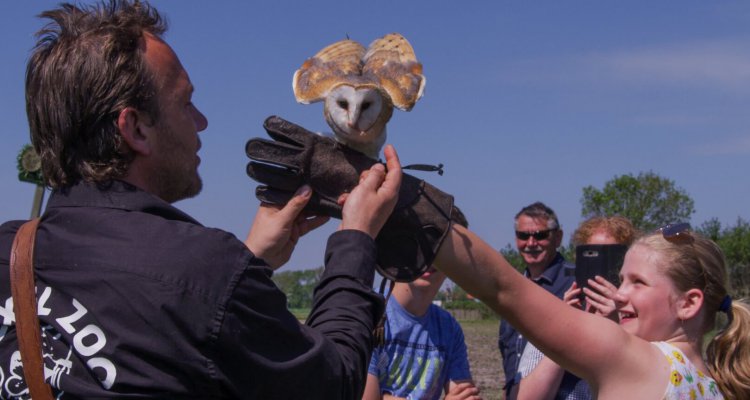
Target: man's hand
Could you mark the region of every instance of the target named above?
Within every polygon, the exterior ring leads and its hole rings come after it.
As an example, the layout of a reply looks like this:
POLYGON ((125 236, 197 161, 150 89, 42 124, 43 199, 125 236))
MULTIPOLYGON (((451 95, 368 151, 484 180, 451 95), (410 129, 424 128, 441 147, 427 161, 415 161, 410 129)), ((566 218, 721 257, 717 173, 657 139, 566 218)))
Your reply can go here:
POLYGON ((341 196, 338 201, 343 206, 342 213, 342 222, 339 229, 356 229, 364 232, 375 239, 395 207, 397 200, 402 177, 401 166, 396 152, 392 145, 387 145, 384 152, 386 158, 387 172, 382 164, 374 164, 369 170, 363 171, 358 185, 349 193, 341 196))
POLYGON ((276 269, 280 267, 288 261, 300 237, 328 221, 329 217, 325 216, 316 216, 309 218, 301 213, 311 196, 313 190, 307 185, 302 185, 288 203, 283 207, 262 202, 257 212, 250 231, 245 241, 246 245, 255 256, 263 259, 271 268, 276 269))

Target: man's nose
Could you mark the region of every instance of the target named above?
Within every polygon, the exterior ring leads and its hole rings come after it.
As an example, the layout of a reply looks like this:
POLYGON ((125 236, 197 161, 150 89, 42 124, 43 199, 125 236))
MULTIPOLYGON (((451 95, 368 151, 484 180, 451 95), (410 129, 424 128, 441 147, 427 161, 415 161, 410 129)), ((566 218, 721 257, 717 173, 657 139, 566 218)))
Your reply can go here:
POLYGON ((194 118, 196 126, 197 131, 200 132, 206 129, 208 124, 207 118, 206 118, 204 114, 197 109, 195 106, 194 111, 194 118))

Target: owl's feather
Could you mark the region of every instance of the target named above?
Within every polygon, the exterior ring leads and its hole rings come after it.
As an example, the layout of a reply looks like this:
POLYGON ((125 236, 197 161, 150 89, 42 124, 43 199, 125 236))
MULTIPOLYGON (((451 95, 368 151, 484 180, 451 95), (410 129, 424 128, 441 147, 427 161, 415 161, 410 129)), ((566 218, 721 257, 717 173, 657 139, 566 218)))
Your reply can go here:
POLYGON ((426 80, 422 72, 422 65, 417 61, 415 53, 411 45, 403 36, 397 33, 391 33, 371 43, 364 57, 364 66, 362 72, 363 76, 367 77, 374 75, 391 98, 392 103, 398 108, 408 112, 422 96, 426 80))
POLYGON ((332 129, 337 141, 377 159, 386 137, 386 125, 391 117, 394 106, 409 112, 422 95, 425 83, 421 65, 417 60, 413 49, 403 36, 397 33, 391 33, 373 42, 367 50, 360 43, 347 39, 331 44, 304 62, 293 76, 293 88, 296 100, 304 104, 325 100, 324 113, 326 121, 332 129))
POLYGON ((329 91, 334 87, 345 82, 354 83, 361 80, 362 59, 366 51, 362 45, 352 40, 347 39, 332 44, 319 51, 316 55, 306 60, 303 64, 295 73, 293 79, 293 91, 298 102, 306 104, 323 100, 329 91))

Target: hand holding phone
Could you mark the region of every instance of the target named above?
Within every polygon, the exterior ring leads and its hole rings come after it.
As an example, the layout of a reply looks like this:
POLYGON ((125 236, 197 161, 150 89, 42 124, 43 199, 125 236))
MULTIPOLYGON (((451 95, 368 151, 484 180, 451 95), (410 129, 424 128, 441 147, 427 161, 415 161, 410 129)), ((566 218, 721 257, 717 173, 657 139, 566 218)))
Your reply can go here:
POLYGON ((619 244, 596 244, 594 245, 580 245, 576 247, 576 263, 575 274, 577 287, 581 288, 588 287, 588 280, 593 278, 598 275, 601 276, 614 285, 619 287, 619 272, 623 262, 625 254, 628 246, 619 244))

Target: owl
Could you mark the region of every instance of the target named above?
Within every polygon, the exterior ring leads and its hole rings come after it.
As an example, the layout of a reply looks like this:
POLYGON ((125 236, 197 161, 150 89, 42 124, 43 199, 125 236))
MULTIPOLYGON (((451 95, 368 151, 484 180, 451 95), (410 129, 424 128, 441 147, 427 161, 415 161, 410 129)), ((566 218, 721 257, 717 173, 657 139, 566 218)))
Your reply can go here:
POLYGON ((422 96, 426 80, 422 72, 422 65, 417 61, 413 48, 403 36, 397 33, 391 33, 372 42, 367 49, 358 42, 347 39, 329 45, 304 62, 293 76, 293 90, 298 103, 307 104, 324 101, 323 110, 326 122, 330 126, 337 141, 376 160, 386 139, 386 124, 391 118, 394 106, 408 112, 422 96))

